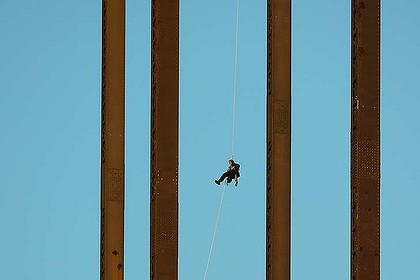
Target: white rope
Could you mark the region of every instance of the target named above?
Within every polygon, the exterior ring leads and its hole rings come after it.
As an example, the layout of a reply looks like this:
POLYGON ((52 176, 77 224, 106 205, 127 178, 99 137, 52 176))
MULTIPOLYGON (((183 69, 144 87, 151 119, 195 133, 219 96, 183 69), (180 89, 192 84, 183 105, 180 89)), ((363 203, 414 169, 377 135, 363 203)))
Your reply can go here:
MULTIPOLYGON (((233 101, 232 124, 232 157, 230 158, 234 159, 234 149, 235 127, 236 101, 237 81, 237 72, 238 50, 238 40, 239 18, 239 0, 236 0, 236 15, 235 38, 234 61, 234 70, 233 93, 233 101)), ((224 196, 226 188, 226 184, 225 183, 222 193, 217 216, 213 235, 208 258, 204 275, 204 280, 206 280, 208 269, 210 262, 211 258, 218 226, 219 219, 223 202, 224 200, 224 196)))
POLYGON ((239 0, 237 0, 236 3, 236 18, 235 39, 234 60, 234 70, 233 91, 233 100, 232 121, 232 147, 231 151, 232 153, 232 157, 230 158, 234 159, 234 149, 235 129, 235 124, 236 104, 237 80, 237 71, 238 51, 238 39, 239 19, 239 0))
POLYGON ((218 226, 218 223, 220 215, 223 202, 224 198, 225 188, 226 190, 226 185, 224 185, 220 202, 215 226, 212 240, 210 248, 210 250, 206 267, 204 275, 204 280, 206 279, 208 269, 210 262, 211 257, 215 239, 218 226))

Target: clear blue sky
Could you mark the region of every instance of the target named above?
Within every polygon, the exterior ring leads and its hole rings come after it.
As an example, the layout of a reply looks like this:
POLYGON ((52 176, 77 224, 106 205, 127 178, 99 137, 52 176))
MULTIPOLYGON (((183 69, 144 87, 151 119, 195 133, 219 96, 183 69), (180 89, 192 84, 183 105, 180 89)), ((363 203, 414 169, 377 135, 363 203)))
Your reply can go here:
MULTIPOLYGON (((101 1, 0 0, 0 270, 2 279, 33 280, 99 279, 100 107, 101 73, 101 1)), ((327 280, 349 279, 349 214, 350 1, 324 0, 293 1, 293 48, 292 239, 292 280, 320 279, 327 280)), ((221 190, 212 182, 226 167, 226 160, 230 157, 235 0, 212 1, 182 0, 180 13, 180 185, 179 280, 202 279, 207 258, 221 190)), ((420 279, 420 170, 418 162, 420 155, 420 133, 419 126, 420 4, 417 0, 384 1, 382 5, 382 91, 381 280, 420 279)), ((227 190, 208 279, 265 279, 265 104, 266 82, 266 1, 242 0, 240 8, 236 157, 242 168, 240 188, 227 190)), ((126 250, 125 275, 127 280, 149 279, 149 201, 150 61, 150 2, 142 0, 127 0, 126 119, 126 250)))

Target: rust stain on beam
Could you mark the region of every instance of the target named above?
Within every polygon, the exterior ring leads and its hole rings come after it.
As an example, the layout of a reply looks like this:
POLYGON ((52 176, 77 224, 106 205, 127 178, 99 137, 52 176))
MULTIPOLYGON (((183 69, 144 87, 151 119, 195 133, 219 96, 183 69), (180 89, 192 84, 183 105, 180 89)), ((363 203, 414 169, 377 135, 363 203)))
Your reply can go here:
POLYGON ((352 69, 351 88, 352 92, 351 103, 351 230, 351 280, 380 280, 380 0, 352 0, 352 69))
POLYGON ((178 91, 179 43, 179 0, 152 0, 152 28, 151 89, 151 181, 150 214, 150 279, 156 279, 161 280, 165 279, 172 280, 178 278, 178 113, 179 95, 178 91))
POLYGON ((125 0, 102 0, 102 107, 101 150, 101 225, 100 248, 100 280, 108 280, 123 279, 124 257, 124 170, 125 108, 125 0))
POLYGON ((267 145, 267 177, 266 242, 266 280, 290 280, 290 255, 291 189, 291 0, 267 0, 268 31, 267 40, 267 145))

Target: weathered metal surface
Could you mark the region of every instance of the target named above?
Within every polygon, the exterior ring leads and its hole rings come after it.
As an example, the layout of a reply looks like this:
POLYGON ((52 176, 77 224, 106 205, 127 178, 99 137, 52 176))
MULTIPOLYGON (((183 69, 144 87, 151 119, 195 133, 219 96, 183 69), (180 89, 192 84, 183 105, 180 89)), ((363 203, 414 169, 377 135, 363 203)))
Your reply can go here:
POLYGON ((267 118, 267 177, 266 242, 266 280, 290 280, 290 250, 291 182, 291 0, 267 0, 267 14, 268 20, 267 33, 267 118))
POLYGON ((151 166, 150 229, 150 278, 159 280, 168 279, 172 280, 178 278, 178 110, 179 98, 178 89, 179 45, 179 0, 152 0, 152 39, 151 79, 151 166))
POLYGON ((352 0, 352 73, 351 88, 352 92, 351 109, 351 236, 351 280, 380 280, 380 274, 380 0, 352 0))
POLYGON ((124 160, 124 134, 125 114, 124 110, 125 102, 125 0, 103 0, 102 5, 102 115, 101 142, 101 225, 100 248, 100 280, 122 280, 124 276, 124 160))

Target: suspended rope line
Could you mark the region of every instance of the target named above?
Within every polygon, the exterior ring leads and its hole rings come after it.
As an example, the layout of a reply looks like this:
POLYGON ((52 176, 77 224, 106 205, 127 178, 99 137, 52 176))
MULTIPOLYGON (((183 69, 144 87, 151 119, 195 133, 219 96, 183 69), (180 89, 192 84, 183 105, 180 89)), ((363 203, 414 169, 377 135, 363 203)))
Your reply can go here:
MULTIPOLYGON (((234 159, 235 129, 235 125, 236 103, 237 81, 237 72, 238 50, 238 40, 239 18, 239 0, 236 0, 236 13, 235 36, 234 58, 233 93, 233 99, 232 122, 232 133, 231 158, 234 159)), ((218 212, 215 225, 209 254, 204 274, 204 280, 206 280, 208 269, 210 262, 214 245, 216 235, 222 206, 223 204, 225 191, 226 189, 226 185, 225 183, 222 193, 219 205, 218 212)))
POLYGON ((225 193, 226 185, 224 185, 221 198, 219 205, 218 213, 217 216, 214 231, 210 248, 210 250, 206 267, 204 275, 204 280, 206 279, 207 273, 211 258, 213 248, 216 235, 218 226, 218 223, 220 215, 225 193))
POLYGON ((233 100, 232 121, 232 139, 231 154, 232 154, 231 158, 234 159, 234 152, 235 126, 236 104, 237 82, 237 73, 238 51, 238 41, 239 19, 239 0, 237 0, 236 3, 236 20, 235 35, 235 39, 234 60, 234 70, 233 91, 233 100))

